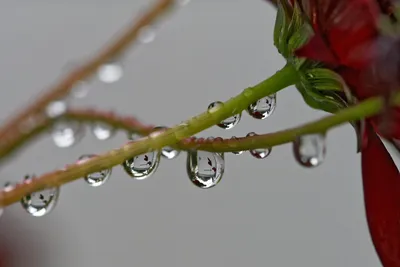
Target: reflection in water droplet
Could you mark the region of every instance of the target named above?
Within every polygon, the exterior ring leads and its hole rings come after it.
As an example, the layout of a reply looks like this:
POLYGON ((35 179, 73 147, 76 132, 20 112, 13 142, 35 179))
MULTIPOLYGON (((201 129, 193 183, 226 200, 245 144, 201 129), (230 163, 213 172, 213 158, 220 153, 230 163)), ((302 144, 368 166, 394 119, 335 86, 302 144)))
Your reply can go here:
POLYGON ((81 124, 77 122, 68 121, 70 122, 63 121, 59 122, 53 126, 51 134, 54 142, 57 147, 64 148, 70 147, 75 144, 82 139, 83 135, 83 128, 81 124))
POLYGON ((276 94, 275 94, 268 96, 258 100, 258 101, 252 104, 247 108, 247 112, 254 118, 259 119, 264 119, 270 116, 274 111, 276 107, 276 94))
POLYGON ((115 131, 114 128, 113 128, 108 125, 100 123, 97 123, 92 126, 92 132, 97 139, 100 140, 106 140, 110 138, 114 135, 115 131))
MULTIPOLYGON (((251 150, 249 151, 252 156, 258 159, 263 159, 269 156, 272 150, 272 148, 259 148, 261 149, 257 149, 251 150)), ((246 135, 247 137, 252 136, 256 136, 257 134, 253 132, 251 132, 246 135)))
MULTIPOLYGON (((227 130, 232 128, 237 125, 240 121, 241 117, 241 113, 240 113, 238 114, 237 114, 224 120, 217 124, 217 126, 223 129, 225 129, 227 130)), ((217 101, 212 103, 208 106, 208 110, 211 111, 215 109, 216 110, 223 106, 223 103, 219 101, 217 101)))
POLYGON ((324 161, 326 153, 326 138, 325 134, 309 134, 302 136, 298 137, 293 143, 293 149, 295 157, 299 164, 306 167, 315 167, 319 165, 324 161))
POLYGON ((102 65, 98 70, 97 72, 98 78, 99 80, 105 83, 112 83, 116 82, 122 78, 123 74, 123 69, 122 65, 117 62, 113 61, 102 65))
POLYGON ((142 28, 139 33, 139 37, 138 38, 141 43, 146 44, 150 43, 154 41, 156 36, 154 29, 150 26, 146 26, 142 28))
MULTIPOLYGON (((111 167, 110 169, 106 169, 98 172, 92 173, 84 177, 84 180, 90 185, 94 187, 97 187, 102 185, 110 178, 112 171, 111 167)), ((96 155, 91 154, 89 155, 84 155, 80 157, 79 158, 77 163, 79 164, 85 162, 91 158, 96 157, 96 155)))
POLYGON ((158 167, 160 160, 160 151, 152 151, 154 152, 149 152, 135 157, 127 160, 123 164, 123 166, 128 175, 132 177, 137 180, 142 180, 147 178, 151 176, 155 172, 158 167))
POLYGON ((66 112, 67 108, 67 105, 65 101, 57 100, 59 101, 54 101, 48 104, 48 105, 46 108, 46 113, 49 118, 54 118, 58 117, 62 115, 66 112))
MULTIPOLYGON (((56 204, 60 193, 60 189, 58 186, 57 188, 47 189, 41 191, 35 192, 22 198, 20 202, 23 208, 31 215, 36 217, 40 217, 47 214, 52 211, 56 204)), ((25 178, 25 183, 34 178, 34 175, 26 175, 25 178)))
MULTIPOLYGON (((151 176, 157 169, 159 165, 161 156, 161 151, 151 151, 153 152, 148 152, 134 157, 125 161, 122 165, 127 174, 137 180, 143 180, 151 176)), ((129 139, 133 141, 143 138, 137 134, 130 134, 129 139)))
POLYGON ((218 183, 219 183, 224 173, 225 165, 223 153, 214 153, 203 151, 194 151, 188 152, 187 163, 187 171, 189 178, 197 187, 206 189, 213 187, 218 183))

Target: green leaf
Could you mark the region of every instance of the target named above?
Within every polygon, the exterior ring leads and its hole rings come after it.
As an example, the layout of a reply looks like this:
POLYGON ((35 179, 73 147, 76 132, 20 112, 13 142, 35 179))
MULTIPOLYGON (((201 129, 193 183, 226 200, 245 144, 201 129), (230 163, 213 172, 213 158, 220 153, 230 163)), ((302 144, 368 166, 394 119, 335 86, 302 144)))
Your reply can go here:
POLYGON ((289 26, 290 22, 291 16, 290 8, 288 4, 285 0, 281 0, 283 1, 278 1, 278 10, 275 24, 274 33, 274 44, 277 48, 280 54, 282 54, 286 59, 286 52, 285 54, 287 43, 289 26))

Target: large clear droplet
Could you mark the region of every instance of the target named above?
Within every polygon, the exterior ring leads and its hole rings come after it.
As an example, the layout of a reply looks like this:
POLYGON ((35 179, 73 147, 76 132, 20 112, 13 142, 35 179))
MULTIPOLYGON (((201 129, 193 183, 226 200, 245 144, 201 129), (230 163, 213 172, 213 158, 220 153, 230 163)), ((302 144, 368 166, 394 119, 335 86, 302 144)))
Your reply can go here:
POLYGON ((97 123, 92 126, 92 132, 95 137, 99 140, 106 140, 110 138, 114 135, 115 131, 111 126, 105 124, 99 123, 97 123))
POLYGON ((160 151, 152 151, 154 152, 149 152, 135 157, 127 160, 123 164, 123 166, 128 175, 137 180, 142 180, 147 178, 151 176, 155 172, 158 167, 160 160, 160 151))
MULTIPOLYGON (((257 149, 251 150, 249 151, 252 156, 258 159, 263 159, 269 156, 272 150, 272 148, 259 148, 261 149, 257 149)), ((251 132, 247 134, 247 137, 256 136, 257 134, 253 132, 251 132)))
POLYGON ((77 122, 68 121, 60 121, 60 122, 54 125, 51 132, 52 138, 56 146, 61 148, 65 148, 70 147, 82 139, 83 135, 83 128, 81 124, 77 122))
POLYGON ((50 102, 46 108, 46 113, 49 118, 56 118, 62 116, 67 110, 67 106, 66 102, 61 100, 50 102))
POLYGON ((152 26, 146 26, 142 28, 141 27, 138 38, 141 43, 146 44, 150 43, 154 41, 156 36, 155 31, 152 26))
POLYGON ((325 134, 307 134, 309 135, 304 135, 297 138, 293 143, 293 149, 295 157, 299 164, 306 167, 315 167, 319 165, 324 161, 326 154, 326 138, 325 134))
MULTIPOLYGON (((102 185, 110 178, 112 171, 111 167, 110 169, 106 169, 98 172, 92 173, 84 177, 84 180, 90 185, 94 187, 97 187, 102 185)), ((81 164, 94 157, 96 157, 96 155, 90 154, 88 155, 82 155, 78 160, 77 164, 81 164)))
MULTIPOLYGON (((39 217, 43 216, 47 214, 53 210, 57 202, 60 193, 60 189, 58 186, 57 188, 47 189, 41 191, 35 192, 22 198, 20 202, 23 208, 32 216, 39 217)), ((36 176, 32 175, 26 175, 25 178, 25 182, 28 182, 36 176)))
POLYGON ((274 94, 260 99, 256 102, 252 104, 247 108, 247 111, 251 117, 258 119, 264 119, 270 116, 274 111, 276 107, 276 94, 274 94))
POLYGON ((101 81, 105 83, 112 83, 116 82, 122 78, 123 74, 123 68, 121 64, 115 61, 114 61, 103 64, 101 67, 100 66, 97 72, 98 78, 101 81))
MULTIPOLYGON (((170 159, 175 159, 180 153, 180 151, 168 146, 166 147, 164 147, 161 151, 161 156, 167 159, 172 160, 170 159)), ((154 133, 158 131, 163 131, 169 128, 165 127, 166 126, 158 126, 154 128, 154 133)))
MULTIPOLYGON (((240 121, 241 117, 241 113, 239 113, 235 115, 224 120, 217 124, 217 126, 223 129, 225 129, 227 130, 232 128, 237 125, 240 121)), ((212 110, 217 108, 218 107, 222 107, 223 105, 223 103, 219 101, 217 101, 212 103, 208 106, 208 110, 212 110)))
POLYGON ((194 151, 188 152, 187 163, 187 171, 189 178, 193 184, 195 184, 197 187, 205 189, 213 187, 218 183, 219 183, 224 173, 225 165, 224 158, 222 153, 214 153, 203 151, 194 151))

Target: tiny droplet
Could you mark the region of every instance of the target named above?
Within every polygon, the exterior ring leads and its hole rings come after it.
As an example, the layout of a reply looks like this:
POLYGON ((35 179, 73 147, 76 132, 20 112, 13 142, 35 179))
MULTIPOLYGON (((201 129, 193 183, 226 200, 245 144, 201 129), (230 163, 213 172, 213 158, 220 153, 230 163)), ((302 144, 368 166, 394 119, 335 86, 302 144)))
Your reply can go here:
POLYGON ((315 167, 319 165, 324 161, 326 154, 326 134, 310 134, 301 136, 297 138, 293 143, 293 150, 295 157, 299 164, 305 167, 315 167))
MULTIPOLYGON (((87 183, 93 187, 97 187, 103 185, 110 178, 112 171, 111 167, 110 169, 106 169, 98 172, 92 173, 84 177, 84 179, 87 183)), ((94 157, 96 157, 96 155, 90 154, 88 155, 82 155, 78 160, 77 164, 83 163, 90 159, 94 157)))
POLYGON ((153 27, 149 26, 142 27, 139 33, 139 37, 138 38, 141 43, 146 44, 153 42, 155 39, 156 35, 154 30, 153 27))
MULTIPOLYGON (((41 191, 35 192, 22 198, 20 202, 25 211, 26 211, 31 215, 35 217, 39 217, 43 216, 47 214, 53 210, 57 202, 60 192, 60 187, 55 187, 57 188, 45 189, 41 191)), ((34 175, 29 175, 25 177, 25 180, 29 180, 34 178, 34 175)))
MULTIPOLYGON (((231 129, 239 123, 241 118, 241 113, 238 113, 233 116, 226 119, 217 124, 217 126, 221 128, 226 130, 231 129)), ((208 110, 210 110, 216 107, 222 107, 223 105, 223 103, 219 101, 217 101, 212 103, 208 106, 208 110)))
MULTIPOLYGON (((236 151, 232 152, 234 155, 239 155, 243 153, 245 151, 236 151)), ((231 136, 233 137, 231 139, 235 140, 239 139, 235 136, 231 136)))
POLYGON ((274 94, 260 99, 256 102, 250 105, 247 109, 248 114, 254 118, 259 119, 264 119, 270 116, 274 111, 276 107, 276 94, 274 94))
MULTIPOLYGON (((261 148, 252 150, 249 151, 252 156, 258 159, 264 159, 269 156, 272 150, 272 148, 261 148)), ((257 134, 253 132, 251 132, 246 135, 248 137, 252 136, 256 136, 257 134)))
POLYGON ((200 188, 207 189, 213 187, 219 183, 224 173, 225 165, 223 153, 215 153, 203 151, 192 151, 188 152, 187 159, 187 171, 190 181, 195 185, 200 188))
MULTIPOLYGON (((180 151, 168 146, 161 149, 161 156, 165 158, 170 160, 176 158, 180 153, 180 151)), ((151 135, 156 132, 155 136, 159 135, 157 133, 161 133, 161 132, 166 130, 168 128, 164 126, 158 126, 154 128, 154 132, 149 136, 153 136, 151 135)))

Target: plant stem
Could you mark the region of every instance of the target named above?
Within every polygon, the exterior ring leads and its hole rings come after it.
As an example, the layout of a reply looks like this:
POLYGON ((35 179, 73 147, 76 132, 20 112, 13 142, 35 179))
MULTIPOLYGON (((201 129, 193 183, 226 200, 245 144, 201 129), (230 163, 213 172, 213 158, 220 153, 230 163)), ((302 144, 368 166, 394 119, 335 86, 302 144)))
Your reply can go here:
POLYGON ((286 65, 284 68, 266 80, 255 86, 246 89, 237 96, 232 98, 217 108, 209 110, 161 133, 152 134, 142 139, 128 144, 119 149, 116 149, 80 164, 75 164, 53 173, 46 174, 41 177, 27 183, 18 184, 14 189, 7 191, 0 191, 0 207, 9 205, 18 201, 25 195, 48 188, 57 187, 61 185, 83 177, 91 173, 112 167, 122 163, 127 159, 150 151, 157 150, 169 145, 174 144, 185 138, 189 137, 212 126, 225 119, 240 112, 259 99, 272 94, 280 90, 296 83, 299 79, 297 71, 290 65, 286 65))
POLYGON ((57 84, 51 88, 33 103, 13 118, 0 128, 0 156, 6 155, 10 143, 18 144, 21 140, 20 136, 25 134, 21 132, 21 128, 26 128, 26 124, 32 126, 32 121, 40 121, 36 123, 41 123, 48 118, 45 112, 46 107, 53 101, 61 99, 67 95, 76 83, 83 80, 94 73, 104 62, 118 58, 138 36, 142 28, 153 23, 169 10, 175 2, 174 0, 157 0, 157 2, 153 5, 141 16, 117 39, 92 59, 82 66, 72 72, 57 84), (4 154, 3 150, 7 151, 4 154))

